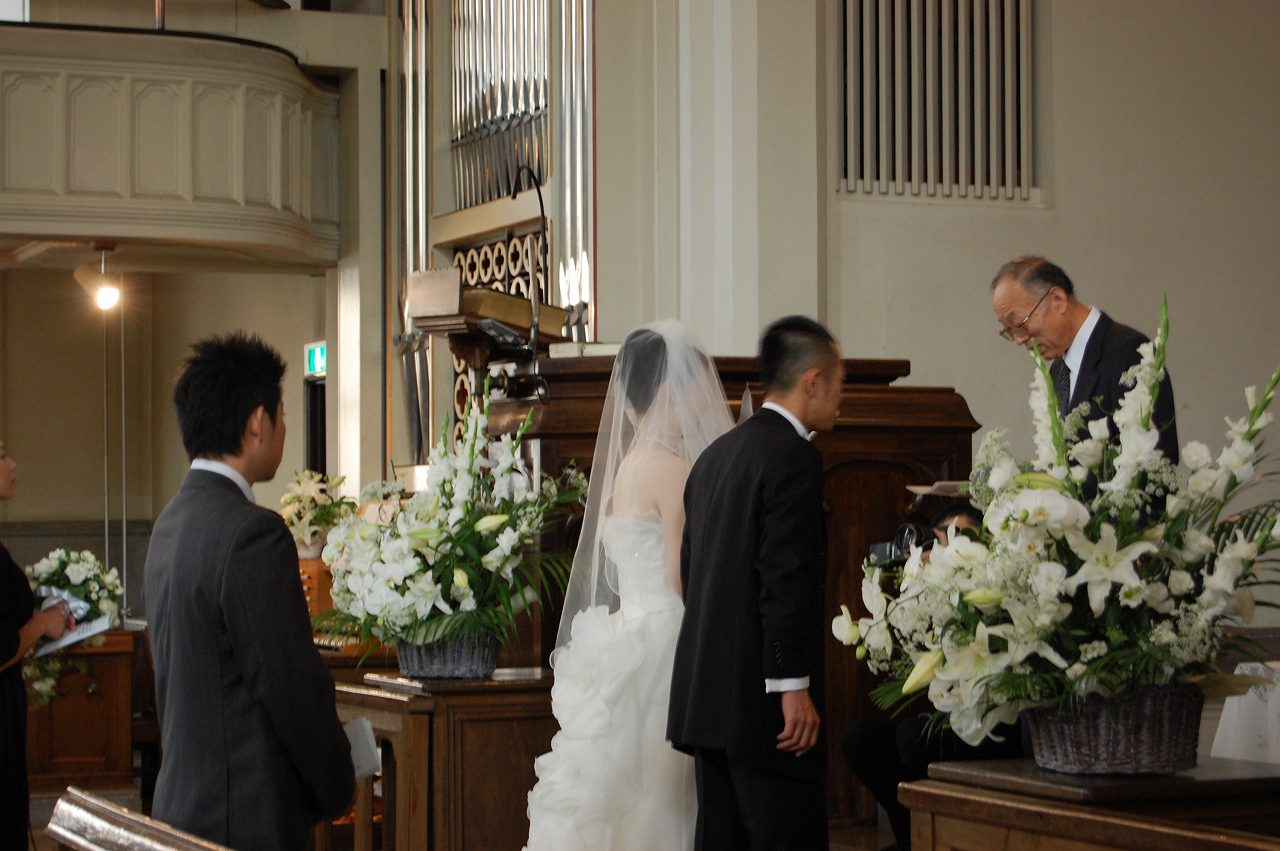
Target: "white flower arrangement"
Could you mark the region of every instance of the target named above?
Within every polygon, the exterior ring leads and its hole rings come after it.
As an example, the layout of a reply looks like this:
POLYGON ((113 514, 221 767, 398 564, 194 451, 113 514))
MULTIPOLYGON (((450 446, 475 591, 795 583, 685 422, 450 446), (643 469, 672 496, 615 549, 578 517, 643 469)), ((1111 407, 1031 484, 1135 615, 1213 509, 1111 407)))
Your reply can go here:
MULTIPOLYGON (((117 568, 107 569, 90 551, 70 551, 60 548, 25 569, 28 582, 36 594, 38 608, 47 596, 59 596, 72 602, 78 623, 85 623, 104 617, 110 617, 112 626, 118 626, 122 585, 117 568)), ((42 706, 55 696, 57 681, 70 670, 86 671, 85 664, 70 657, 68 648, 64 648, 42 656, 28 658, 23 665, 23 676, 31 690, 33 705, 42 706)), ((101 642, 101 637, 88 638, 87 643, 101 642)))
POLYGON ((1134 686, 1186 682, 1222 684, 1213 667, 1228 626, 1249 621, 1255 606, 1254 587, 1276 584, 1268 551, 1280 545, 1279 500, 1273 499, 1226 517, 1226 505, 1259 476, 1254 466, 1280 376, 1278 367, 1260 396, 1252 386, 1246 390, 1247 414, 1228 423, 1225 447, 1215 459, 1204 444, 1190 442, 1181 453, 1190 472, 1183 474, 1160 453, 1151 413, 1163 373, 1168 326, 1166 304, 1156 339, 1140 348, 1140 362, 1123 378, 1128 389, 1113 417, 1082 422, 1084 406, 1063 419, 1058 415, 1048 367, 1037 349, 1030 401, 1035 423, 1036 457, 1021 465, 1012 457, 1002 429, 990 432, 980 446, 970 487, 971 499, 985 511, 984 529, 973 535, 952 528, 948 545, 935 547, 927 560, 917 547, 899 570, 866 565, 862 592, 867 616, 855 619, 846 606, 832 624, 833 634, 888 679, 873 695, 884 706, 894 705, 923 693, 961 739, 974 745, 1028 708, 1074 702, 1094 693, 1108 699, 1134 686))
POLYGON ((280 502, 280 513, 300 549, 322 544, 332 527, 355 511, 356 503, 353 499, 338 495, 338 491, 345 480, 344 476, 329 476, 310 470, 295 472, 294 479, 289 483, 280 502))
POLYGON ((486 433, 488 392, 483 407, 472 404, 461 441, 453 447, 448 440, 449 425, 431 452, 426 487, 406 500, 397 484, 379 482, 364 488, 361 512, 340 522, 330 533, 322 557, 331 568, 334 612, 316 616, 320 629, 357 632, 363 640, 425 644, 453 637, 487 635, 506 641, 515 630, 515 616, 549 584, 563 585, 568 562, 529 550, 549 522, 585 492, 585 477, 573 470, 536 482, 520 456, 521 440, 531 421, 528 417, 516 434, 492 439, 486 433))

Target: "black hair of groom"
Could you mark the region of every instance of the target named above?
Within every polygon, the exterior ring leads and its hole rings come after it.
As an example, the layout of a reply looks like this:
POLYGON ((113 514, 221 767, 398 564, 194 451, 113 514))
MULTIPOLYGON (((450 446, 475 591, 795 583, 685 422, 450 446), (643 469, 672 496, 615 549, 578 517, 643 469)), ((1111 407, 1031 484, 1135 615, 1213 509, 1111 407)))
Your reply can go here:
POLYGON ((835 339, 825 327, 808 317, 793 315, 775 321, 766 328, 761 338, 759 348, 759 369, 765 395, 776 391, 785 392, 794 386, 802 373, 815 366, 825 368, 836 360, 835 339))
POLYGON ((286 367, 278 352, 256 336, 241 331, 226 335, 209 337, 193 344, 193 353, 182 365, 173 395, 184 446, 190 459, 236 455, 241 452, 244 430, 254 410, 262 405, 274 425, 281 396, 281 383, 286 367))

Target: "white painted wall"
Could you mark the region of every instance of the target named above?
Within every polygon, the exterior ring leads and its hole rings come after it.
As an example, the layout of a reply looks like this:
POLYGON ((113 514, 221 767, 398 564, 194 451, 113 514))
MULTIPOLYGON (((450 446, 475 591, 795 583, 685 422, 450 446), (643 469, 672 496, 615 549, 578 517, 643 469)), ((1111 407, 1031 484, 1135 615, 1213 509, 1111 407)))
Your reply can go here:
POLYGON ((260 505, 276 508, 292 473, 304 467, 303 393, 306 343, 325 338, 325 319, 328 309, 325 277, 278 274, 193 273, 182 275, 156 275, 153 293, 154 313, 151 367, 154 392, 149 404, 154 437, 150 454, 153 472, 154 513, 158 513, 177 491, 188 464, 171 398, 174 379, 192 344, 205 337, 242 330, 257 335, 280 353, 288 368, 283 381, 286 430, 284 457, 274 480, 254 486, 255 496, 260 505))
MULTIPOLYGON (((125 294, 125 374, 127 415, 128 513, 131 519, 153 519, 178 489, 188 465, 170 395, 177 372, 192 343, 207 336, 241 330, 257 334, 279 351, 288 365, 283 387, 288 435, 278 478, 255 489, 259 504, 275 507, 292 472, 303 467, 303 398, 304 344, 325 337, 325 316, 330 312, 324 277, 289 274, 190 273, 182 275, 127 275, 125 294)), ((0 504, 0 521, 101 520, 103 512, 102 317, 85 290, 72 280, 69 270, 6 271, 0 279, 0 437, 20 465, 20 487, 16 498, 0 504)), ((118 307, 109 314, 107 356, 110 511, 114 522, 120 518, 120 351, 118 307)))
POLYGON ((152 518, 149 448, 153 432, 147 411, 151 385, 147 360, 150 349, 153 317, 150 282, 146 275, 126 278, 121 305, 108 312, 106 358, 103 354, 103 317, 88 292, 73 280, 71 271, 11 270, 0 273, 0 438, 19 465, 19 485, 14 499, 0 502, 0 521, 101 520, 103 513, 103 383, 107 380, 107 442, 112 518, 120 517, 120 310, 124 311, 127 432, 130 464, 128 506, 132 518, 152 518))
POLYGON ((1150 334, 1155 331, 1161 297, 1169 297, 1172 327, 1169 360, 1176 393, 1180 438, 1221 446, 1224 416, 1244 413, 1243 385, 1263 383, 1280 361, 1280 95, 1280 3, 1262 0, 1036 0, 1037 150, 1044 204, 1023 207, 860 198, 840 192, 840 0, 642 0, 599 0, 599 338, 616 341, 630 326, 671 314, 692 323, 715 353, 749 353, 761 326, 787 312, 815 314, 840 337, 848 358, 908 358, 913 372, 904 383, 956 387, 984 427, 1008 426, 1017 450, 1030 451, 1029 356, 998 338, 987 286, 999 265, 1018 254, 1042 253, 1068 270, 1081 299, 1150 334))
POLYGON ((1038 151, 1047 202, 1041 210, 869 200, 829 192, 827 245, 832 320, 853 356, 911 358, 913 383, 956 386, 984 426, 1006 425, 1030 448, 1026 388, 1031 372, 1027 356, 998 338, 987 286, 999 265, 1016 254, 1041 253, 1066 268, 1082 299, 1149 334, 1154 332, 1163 295, 1171 301, 1170 365, 1177 401, 1180 439, 1221 444, 1222 415, 1243 413, 1243 385, 1262 383, 1280 360, 1275 318, 1280 309, 1280 97, 1280 64, 1273 43, 1280 26, 1280 6, 1268 0, 1141 0, 1125 3, 1073 1, 1036 4, 1042 38, 1037 71, 1041 119, 1038 151))
POLYGON ((1170 354, 1182 439, 1220 440, 1222 416, 1242 408, 1242 385, 1262 382, 1279 361, 1280 263, 1280 61, 1273 45, 1280 28, 1280 6, 1270 0, 1037 0, 1038 164, 1046 203, 1028 208, 859 198, 839 191, 839 0, 746 0, 742 3, 599 0, 599 265, 601 339, 617 339, 631 326, 661 315, 679 315, 695 324, 716 352, 750 352, 760 326, 787 311, 818 315, 838 333, 849 357, 910 358, 913 384, 953 385, 965 395, 979 421, 1025 435, 1030 424, 1024 401, 1031 370, 1024 354, 998 339, 987 286, 997 267, 1016 254, 1042 253, 1062 265, 1077 283, 1080 298, 1151 334, 1163 295, 1170 297, 1173 330, 1170 354))
POLYGON ((823 126, 818 3, 789 0, 600 0, 597 4, 597 181, 599 339, 616 341, 632 326, 660 316, 678 316, 697 328, 704 343, 717 353, 751 354, 761 325, 788 312, 818 313, 824 300, 819 270, 826 261, 821 246, 824 203, 819 188, 823 126))

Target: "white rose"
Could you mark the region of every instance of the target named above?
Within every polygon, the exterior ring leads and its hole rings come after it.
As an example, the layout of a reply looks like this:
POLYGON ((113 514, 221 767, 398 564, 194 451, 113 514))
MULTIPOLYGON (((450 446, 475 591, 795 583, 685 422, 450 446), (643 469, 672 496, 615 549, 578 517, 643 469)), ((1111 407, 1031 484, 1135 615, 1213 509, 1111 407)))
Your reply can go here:
POLYGON ((1102 460, 1103 450, 1103 445, 1092 439, 1087 439, 1079 442, 1072 447, 1069 453, 1071 459, 1084 467, 1092 469, 1098 466, 1102 460))
POLYGON ((1018 473, 1018 468, 1011 458, 1005 457, 993 466, 988 477, 988 486, 997 492, 1007 487, 1018 473))
POLYGON ((1104 417, 1091 420, 1088 424, 1088 428, 1090 436, 1094 441, 1104 442, 1110 437, 1110 426, 1107 419, 1104 417))
POLYGON ((1226 476, 1212 466, 1205 466, 1195 471, 1189 478, 1187 487, 1190 494, 1196 498, 1210 496, 1218 500, 1224 495, 1226 484, 1226 476))
POLYGON ((1080 648, 1080 662, 1085 663, 1101 657, 1105 655, 1108 649, 1107 643, 1102 640, 1098 640, 1084 644, 1080 648))
POLYGON ((1168 589, 1162 582, 1151 582, 1144 586, 1142 592, 1143 599, 1149 607, 1158 612, 1165 614, 1172 612, 1174 604, 1168 589))
POLYGON ((1192 470, 1199 470, 1212 463, 1212 455, 1207 445, 1198 441, 1191 441, 1184 446, 1181 455, 1182 461, 1192 470))
POLYGON ((78 561, 72 561, 67 566, 64 572, 69 582, 73 585, 79 585, 83 584, 90 574, 91 570, 90 566, 84 562, 78 561))
POLYGON ((1168 591, 1175 596, 1184 596, 1194 590, 1194 580, 1189 572, 1182 570, 1173 570, 1170 574, 1168 581, 1168 591))

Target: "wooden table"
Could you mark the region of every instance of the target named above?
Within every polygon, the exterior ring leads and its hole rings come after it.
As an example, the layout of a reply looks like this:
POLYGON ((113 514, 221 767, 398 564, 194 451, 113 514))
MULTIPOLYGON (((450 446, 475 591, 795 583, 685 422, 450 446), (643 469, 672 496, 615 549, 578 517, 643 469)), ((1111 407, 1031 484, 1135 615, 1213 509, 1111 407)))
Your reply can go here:
POLYGON ((1029 759, 933 763, 929 780, 901 784, 898 798, 912 811, 912 845, 919 849, 1038 848, 1047 851, 1114 848, 1147 849, 1280 849, 1280 767, 1263 763, 1206 758, 1193 770, 1169 776, 1071 775, 1040 769, 1029 759))

